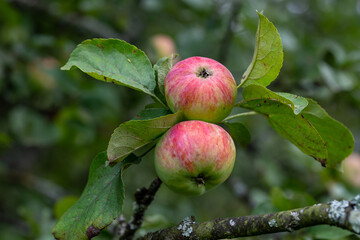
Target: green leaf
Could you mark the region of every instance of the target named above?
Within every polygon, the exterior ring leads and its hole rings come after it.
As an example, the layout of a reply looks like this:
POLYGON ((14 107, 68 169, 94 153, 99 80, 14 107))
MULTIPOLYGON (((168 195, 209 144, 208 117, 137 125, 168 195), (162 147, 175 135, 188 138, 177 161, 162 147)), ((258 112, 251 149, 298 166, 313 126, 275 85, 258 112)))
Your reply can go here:
POLYGON ((299 208, 316 204, 316 201, 311 195, 304 192, 291 191, 283 192, 280 188, 276 187, 271 189, 271 201, 274 206, 280 211, 288 210, 293 209, 299 208))
POLYGON ((352 153, 354 146, 354 140, 353 136, 349 130, 343 124, 332 118, 327 114, 325 110, 312 99, 307 99, 309 104, 303 111, 303 115, 311 124, 317 130, 324 141, 327 148, 328 158, 326 164, 331 167, 336 167, 343 160, 352 153))
MULTIPOLYGON (((291 106, 291 104, 286 104, 276 99, 253 99, 255 100, 244 101, 239 103, 238 106, 255 111, 264 115, 267 119, 269 123, 278 133, 298 147, 304 153, 313 157, 324 165, 328 155, 325 143, 318 132, 302 114, 295 115, 291 106)), ((249 86, 243 90, 249 90, 249 86)))
POLYGON ((261 113, 265 116, 272 127, 284 137, 296 145, 300 150, 321 162, 323 166, 328 166, 334 168, 352 152, 354 145, 354 139, 350 131, 344 125, 330 117, 323 108, 317 104, 313 99, 306 99, 302 97, 287 93, 275 93, 259 85, 251 85, 244 88, 243 93, 245 100, 238 105, 240 106, 261 113))
POLYGON ((161 94, 165 96, 164 89, 164 85, 166 77, 168 73, 171 69, 173 66, 173 60, 179 55, 177 54, 172 54, 171 56, 162 58, 158 60, 158 61, 154 66, 155 73, 157 78, 157 85, 161 94))
POLYGON ((236 142, 245 148, 251 141, 251 137, 250 133, 246 127, 245 126, 245 125, 239 122, 227 122, 223 124, 228 127, 228 131, 231 136, 234 140, 236 142))
POLYGON ((113 167, 106 166, 107 156, 105 151, 97 155, 90 166, 89 178, 86 186, 78 202, 76 203, 62 216, 53 229, 53 234, 56 239, 84 239, 88 239, 88 235, 98 233, 107 226, 112 223, 114 219, 120 215, 122 210, 122 206, 124 201, 124 186, 122 180, 122 174, 123 164, 119 164, 113 167))
POLYGON ((290 106, 295 114, 299 114, 308 104, 308 102, 305 97, 304 99, 303 97, 288 93, 278 92, 276 93, 262 86, 258 85, 250 85, 246 87, 245 87, 243 91, 243 96, 245 100, 249 100, 260 99, 267 100, 267 99, 279 101, 290 106))
POLYGON ((255 46, 253 58, 251 63, 243 75, 242 80, 239 87, 245 84, 245 86, 252 84, 256 84, 264 86, 268 86, 271 82, 275 80, 279 73, 282 66, 283 60, 283 49, 280 36, 277 30, 273 24, 264 16, 258 12, 259 18, 258 29, 257 29, 255 46))
POLYGON ((163 108, 149 108, 142 110, 140 113, 135 116, 132 120, 145 120, 152 119, 163 116, 173 113, 171 111, 163 108))
POLYGON ((82 71, 99 80, 107 82, 111 82, 116 84, 123 85, 148 94, 154 97, 154 91, 156 84, 154 71, 150 62, 145 53, 134 46, 118 39, 93 39, 89 40, 86 40, 77 46, 75 50, 71 53, 70 58, 66 64, 60 69, 65 70, 70 70, 74 65, 82 71))
POLYGON ((120 162, 127 156, 131 153, 153 141, 160 136, 177 123, 183 119, 183 115, 181 111, 176 113, 167 115, 152 119, 144 120, 131 120, 127 122, 123 123, 117 128, 114 131, 111 137, 107 150, 108 154, 109 164, 112 164, 116 162, 120 162))
POLYGON ((308 102, 306 98, 289 93, 281 92, 277 92, 277 94, 291 101, 292 107, 296 115, 300 113, 308 104, 308 102))

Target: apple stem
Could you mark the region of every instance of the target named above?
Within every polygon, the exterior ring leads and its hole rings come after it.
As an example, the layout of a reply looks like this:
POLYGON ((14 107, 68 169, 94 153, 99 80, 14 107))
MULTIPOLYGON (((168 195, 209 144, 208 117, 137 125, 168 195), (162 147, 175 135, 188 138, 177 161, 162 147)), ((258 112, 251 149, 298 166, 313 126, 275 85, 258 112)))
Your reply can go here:
POLYGON ((233 115, 226 118, 221 121, 222 123, 229 120, 241 117, 250 115, 254 115, 258 113, 254 111, 249 111, 251 112, 246 112, 233 115))

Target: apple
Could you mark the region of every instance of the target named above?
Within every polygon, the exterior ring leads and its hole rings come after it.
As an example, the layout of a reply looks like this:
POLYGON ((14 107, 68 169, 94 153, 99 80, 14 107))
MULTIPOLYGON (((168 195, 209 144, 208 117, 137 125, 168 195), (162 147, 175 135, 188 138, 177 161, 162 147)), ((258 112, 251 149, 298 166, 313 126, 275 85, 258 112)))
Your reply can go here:
POLYGON ((191 120, 178 123, 162 136, 156 146, 155 153, 155 169, 159 178, 173 191, 187 195, 200 195, 223 182, 228 178, 232 171, 234 164, 236 153, 234 142, 231 137, 224 129, 219 126, 214 124, 196 120, 191 120))
POLYGON ((174 112, 181 110, 186 118, 190 120, 200 120, 213 123, 218 123, 230 114, 236 99, 237 93, 237 85, 230 71, 224 66, 218 62, 212 59, 203 57, 191 57, 177 63, 168 73, 164 83, 165 91, 165 95, 169 108, 174 112))
POLYGON ((151 38, 151 42, 158 58, 167 57, 176 52, 176 48, 175 44, 173 40, 170 36, 163 34, 157 34, 151 38))

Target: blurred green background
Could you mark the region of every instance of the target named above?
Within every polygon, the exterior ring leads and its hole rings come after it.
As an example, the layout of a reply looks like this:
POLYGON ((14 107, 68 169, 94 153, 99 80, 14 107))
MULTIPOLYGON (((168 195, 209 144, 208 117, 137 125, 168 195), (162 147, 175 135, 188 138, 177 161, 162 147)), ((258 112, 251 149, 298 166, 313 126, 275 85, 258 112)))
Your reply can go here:
MULTIPOLYGON (((145 51, 153 63, 160 57, 176 51, 182 59, 196 55, 214 58, 228 67, 238 82, 252 58, 258 18, 255 10, 262 10, 278 29, 284 46, 284 65, 277 80, 270 85, 271 90, 288 92, 315 99, 335 118, 350 128, 355 138, 355 153, 343 163, 344 173, 322 168, 318 162, 303 154, 274 131, 262 116, 248 116, 241 120, 249 129, 252 135, 251 145, 244 149, 238 146, 236 166, 230 179, 219 187, 200 197, 185 197, 172 192, 163 185, 147 213, 143 228, 138 234, 178 223, 187 216, 193 215, 199 221, 289 209, 337 199, 350 199, 360 192, 360 157, 356 152, 360 152, 360 0, 258 0, 227 1, 223 0, 184 0, 178 1, 156 0, 132 0, 122 1, 100 0, 74 0, 70 1, 52 0, 0 0, 0 239, 52 239, 51 229, 65 208, 79 197, 86 183, 90 163, 98 152, 105 150, 113 129, 139 112, 152 99, 131 89, 97 81, 77 70, 64 72, 60 70, 77 44, 86 39, 98 37, 123 39, 145 51)), ((135 165, 125 172, 126 200, 123 213, 129 219, 131 215, 133 196, 136 189, 149 184, 155 177, 151 153, 139 165, 135 165)), ((317 227, 290 233, 269 235, 247 239, 358 239, 355 235, 330 227, 317 227)), ((110 235, 104 232, 96 239, 111 239, 110 235)))

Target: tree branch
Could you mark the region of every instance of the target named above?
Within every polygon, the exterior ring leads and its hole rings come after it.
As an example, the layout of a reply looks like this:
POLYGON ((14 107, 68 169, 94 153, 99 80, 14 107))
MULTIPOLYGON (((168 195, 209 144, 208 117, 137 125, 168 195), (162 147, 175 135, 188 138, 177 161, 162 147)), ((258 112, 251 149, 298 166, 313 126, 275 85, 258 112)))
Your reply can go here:
POLYGON ((201 223, 195 223, 195 219, 187 218, 178 225, 173 227, 155 232, 150 233, 139 239, 143 240, 180 239, 216 239, 231 238, 260 235, 263 234, 292 231, 307 227, 324 224, 336 226, 350 231, 356 233, 360 234, 360 194, 350 201, 339 201, 335 200, 325 204, 317 204, 312 206, 291 210, 268 214, 219 219, 201 223))
POLYGON ((153 200, 156 193, 160 187, 162 182, 159 178, 155 178, 148 188, 143 187, 143 188, 137 190, 135 194, 135 198, 133 215, 131 219, 127 224, 122 221, 118 228, 117 232, 119 233, 118 239, 128 240, 132 240, 136 231, 141 227, 143 220, 144 215, 146 210, 153 200))

